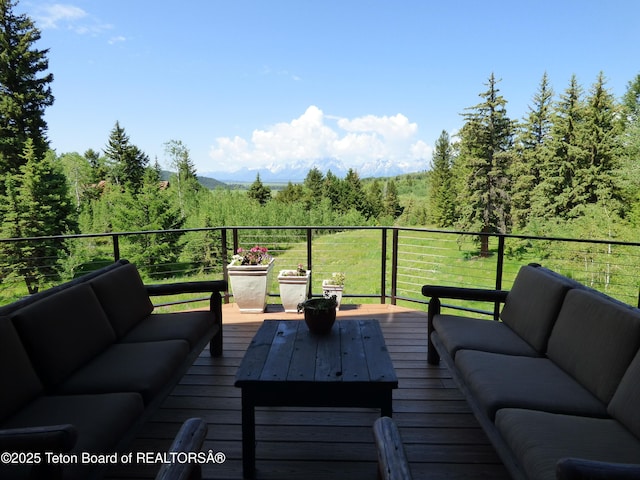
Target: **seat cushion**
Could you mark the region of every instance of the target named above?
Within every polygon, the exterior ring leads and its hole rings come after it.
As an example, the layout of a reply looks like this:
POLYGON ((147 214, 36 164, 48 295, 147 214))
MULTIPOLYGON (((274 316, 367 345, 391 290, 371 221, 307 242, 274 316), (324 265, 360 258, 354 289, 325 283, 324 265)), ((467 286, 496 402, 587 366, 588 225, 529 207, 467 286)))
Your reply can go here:
POLYGON ((43 385, 37 376, 11 321, 6 318, 0 318, 0 382, 4 393, 0 397, 0 422, 32 400, 43 392, 43 385))
POLYGON ((109 271, 95 278, 90 282, 114 329, 118 338, 122 337, 134 326, 149 315, 153 310, 153 306, 136 267, 132 264, 126 264, 118 268, 109 271))
POLYGON ((184 340, 172 340, 170 341, 137 343, 115 344, 70 377, 58 387, 57 394, 89 394, 119 392, 136 392, 141 394, 147 405, 167 383, 172 378, 176 375, 189 352, 188 343, 184 340))
POLYGON ((213 325, 213 314, 209 311, 195 311, 191 312, 186 312, 155 314, 150 315, 131 329, 120 341, 125 343, 158 341, 176 339, 182 339, 188 341, 191 350, 197 344, 213 325))
MULTIPOLYGON (((137 421, 143 411, 143 402, 141 396, 135 393, 113 393, 96 395, 41 396, 18 412, 2 425, 2 428, 13 428, 65 424, 73 424, 78 434, 77 442, 71 453, 79 454, 83 452, 98 453, 113 453, 118 443, 137 421)), ((95 465, 79 463, 65 466, 65 479, 81 479, 88 478, 88 470, 95 469, 95 465)))
POLYGON ((35 369, 45 386, 52 387, 61 382, 76 370, 110 346, 115 340, 115 334, 91 287, 85 284, 81 284, 60 291, 17 310, 11 317, 35 369))
POLYGON ((587 388, 604 403, 609 403, 620 381, 640 346, 640 310, 624 305, 602 294, 586 289, 574 289, 568 292, 550 338, 547 353, 548 357, 587 388))
POLYGON ((501 319, 506 324, 533 347, 538 353, 544 353, 546 349, 551 330, 559 312, 564 298, 569 289, 577 285, 569 279, 544 268, 527 265, 520 268, 512 287, 507 296, 504 307, 501 312, 501 319))
POLYGON ((640 456, 640 441, 615 420, 555 414, 537 411, 514 409, 504 409, 497 412, 495 425, 511 449, 530 480, 551 480, 556 478, 556 462, 565 457, 574 457, 607 462, 628 463, 638 463, 640 456))
POLYGON ((436 315, 432 323, 441 341, 453 359, 458 350, 463 349, 477 350, 505 354, 531 356, 539 356, 538 352, 506 325, 502 322, 449 315, 436 315))
POLYGON ((456 356, 455 363, 466 384, 489 418, 493 419, 496 411, 502 408, 527 408, 552 412, 603 417, 607 415, 606 406, 564 371, 555 365, 549 359, 507 355, 460 349, 456 356))

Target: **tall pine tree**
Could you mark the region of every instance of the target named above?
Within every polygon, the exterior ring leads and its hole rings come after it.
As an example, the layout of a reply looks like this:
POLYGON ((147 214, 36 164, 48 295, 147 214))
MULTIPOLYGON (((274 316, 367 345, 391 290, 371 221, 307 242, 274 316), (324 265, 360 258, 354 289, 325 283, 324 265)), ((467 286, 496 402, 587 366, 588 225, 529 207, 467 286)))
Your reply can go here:
MULTIPOLYGON (((1 218, 0 233, 5 238, 47 237, 73 233, 77 233, 76 211, 69 196, 67 180, 59 165, 53 162, 53 151, 42 159, 38 159, 32 140, 28 138, 22 159, 25 163, 20 169, 20 174, 9 174, 5 180, 6 193, 0 203, 1 218)), ((20 277, 24 279, 29 293, 36 293, 45 284, 59 278, 59 260, 68 252, 64 240, 48 238, 36 241, 0 243, 0 252, 7 262, 2 268, 2 277, 20 277)))
POLYGON ((553 102, 553 90, 549 84, 546 72, 542 78, 537 92, 533 98, 533 106, 530 106, 528 115, 520 125, 516 149, 516 153, 510 174, 513 179, 511 196, 512 206, 512 220, 514 225, 519 228, 523 228, 528 224, 531 213, 531 191, 540 183, 542 165, 550 161, 544 157, 549 154, 549 150, 543 148, 550 138, 552 124, 553 102))
MULTIPOLYGON (((54 99, 50 86, 54 75, 46 72, 48 68, 47 50, 36 49, 35 45, 42 36, 30 18, 25 15, 15 15, 14 10, 16 2, 12 0, 0 0, 0 175, 18 174, 21 166, 25 164, 23 155, 27 141, 31 140, 30 148, 37 159, 43 158, 48 149, 46 134, 47 127, 44 117, 45 108, 53 104, 54 99)), ((0 186, 0 192, 5 188, 0 186)))
POLYGON ((551 137, 545 144, 544 160, 540 168, 540 182, 533 190, 531 201, 531 215, 537 219, 566 219, 578 216, 578 209, 582 200, 580 190, 575 188, 574 178, 585 163, 588 153, 585 148, 584 140, 585 136, 585 106, 582 89, 575 75, 571 78, 569 86, 561 96, 554 110, 551 137))
POLYGON ((452 174, 451 170, 452 166, 452 149, 449 134, 443 130, 436 142, 431 165, 431 173, 429 179, 429 218, 437 227, 452 227, 455 221, 455 202, 456 194, 453 189, 452 174))
POLYGON ((149 163, 149 157, 136 146, 131 143, 129 137, 126 133, 124 128, 120 126, 119 122, 116 123, 110 134, 107 145, 105 149, 105 155, 107 158, 111 179, 115 184, 120 186, 135 194, 139 192, 143 184, 145 170, 149 163))
POLYGON ((493 72, 489 78, 486 91, 479 95, 485 100, 464 114, 465 123, 460 132, 460 155, 468 173, 464 187, 460 197, 462 228, 480 233, 480 256, 484 257, 489 256, 488 236, 482 233, 507 233, 510 221, 510 207, 508 170, 511 162, 514 124, 506 114, 506 101, 500 94, 493 72))
POLYGON ((622 117, 618 106, 613 96, 606 88, 606 80, 603 73, 600 73, 586 100, 584 147, 587 153, 584 163, 575 179, 579 183, 574 187, 582 192, 581 203, 586 204, 598 204, 612 210, 620 211, 620 186, 615 174, 619 166, 619 157, 621 153, 620 139, 619 135, 622 131, 622 117))

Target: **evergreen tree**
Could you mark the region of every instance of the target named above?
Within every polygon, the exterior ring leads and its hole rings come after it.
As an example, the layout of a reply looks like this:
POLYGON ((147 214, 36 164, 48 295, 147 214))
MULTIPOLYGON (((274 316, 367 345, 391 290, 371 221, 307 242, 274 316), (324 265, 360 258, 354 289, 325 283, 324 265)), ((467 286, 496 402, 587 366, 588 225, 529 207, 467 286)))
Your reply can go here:
POLYGON ((146 167, 149 163, 149 158, 136 146, 131 144, 130 139, 121 125, 117 121, 110 134, 108 143, 105 149, 105 155, 107 158, 111 179, 116 185, 119 185, 135 194, 139 191, 142 186, 146 167))
POLYGON ((31 140, 30 149, 37 160, 43 158, 48 149, 46 134, 47 127, 44 117, 45 108, 53 104, 54 98, 51 92, 50 84, 53 80, 53 75, 45 72, 48 68, 47 50, 34 48, 42 36, 30 18, 25 15, 16 15, 13 10, 16 4, 14 0, 0 0, 0 175, 19 174, 20 168, 24 163, 23 155, 27 141, 31 140))
POLYGON ((547 151, 543 155, 543 162, 540 168, 540 183, 534 187, 531 200, 531 216, 538 219, 565 219, 577 216, 576 207, 581 203, 580 190, 575 188, 574 178, 585 163, 588 153, 585 149, 584 144, 585 105, 582 96, 582 89, 574 75, 571 79, 569 86, 563 94, 554 109, 551 137, 544 147, 547 151))
POLYGON ((399 217, 403 212, 403 208, 400 204, 397 188, 395 183, 392 179, 387 182, 386 189, 384 199, 384 211, 385 215, 388 215, 395 219, 399 217))
POLYGON ((308 173, 304 181, 304 185, 306 196, 307 209, 309 209, 313 206, 318 205, 324 195, 324 176, 317 167, 313 167, 308 173))
POLYGON ((614 174, 619 166, 619 157, 621 153, 619 134, 623 131, 620 111, 613 96, 606 88, 606 81, 603 73, 600 73, 586 100, 584 147, 587 153, 584 164, 574 179, 576 183, 574 188, 579 190, 581 194, 578 200, 581 204, 597 203, 607 207, 612 211, 620 212, 620 186, 614 174))
MULTIPOLYGON (((37 156, 35 145, 31 139, 27 139, 22 160, 24 164, 20 169, 20 174, 8 174, 5 179, 6 192, 0 203, 0 209, 2 221, 1 232, 3 238, 20 238, 46 236, 53 236, 77 233, 77 214, 72 202, 69 198, 67 180, 59 167, 51 158, 55 156, 52 151, 41 160, 37 156)), ((64 241, 55 238, 29 242, 0 243, 0 250, 7 263, 2 269, 2 277, 10 276, 24 278, 29 293, 36 293, 45 282, 59 279, 59 261, 68 251, 64 241)))
POLYGON ((638 120, 640 117, 640 73, 633 80, 628 83, 627 88, 622 100, 623 111, 627 120, 632 121, 638 120))
POLYGON ((620 136, 621 152, 619 175, 624 208, 629 211, 628 216, 634 226, 640 226, 640 74, 634 80, 628 84, 628 88, 623 98, 623 110, 625 117, 624 129, 620 136))
MULTIPOLYGON (((118 193, 118 199, 113 212, 113 229, 117 231, 138 231, 171 230, 180 229, 184 224, 184 220, 177 205, 172 200, 169 192, 160 188, 159 168, 146 168, 143 183, 138 195, 128 190, 118 193)), ((169 232, 146 235, 131 235, 124 238, 122 248, 125 256, 135 263, 146 266, 154 273, 171 270, 178 259, 181 251, 179 240, 183 233, 169 232)))
MULTIPOLYGON (((468 113, 463 114, 465 123, 460 132, 461 142, 461 155, 469 172, 464 189, 461 193, 462 215, 461 219, 463 228, 484 233, 506 233, 509 226, 509 181, 508 172, 512 156, 511 152, 514 124, 508 117, 506 111, 506 100, 500 96, 496 78, 492 73, 487 84, 488 90, 479 95, 485 100, 476 106, 470 108, 468 113)), ((488 237, 480 234, 480 256, 485 257, 489 255, 488 237)))
POLYGON ((304 190, 302 185, 298 184, 293 184, 292 182, 288 182, 287 186, 276 194, 275 200, 281 203, 286 204, 293 204, 297 202, 302 201, 304 197, 304 190))
POLYGON ((89 149, 84 152, 84 157, 91 169, 90 182, 96 186, 99 182, 107 180, 109 173, 108 168, 106 164, 106 159, 99 152, 92 149, 89 149))
POLYGON ((451 227, 455 221, 455 199, 456 195, 453 189, 452 174, 452 148, 450 142, 448 133, 443 130, 436 142, 431 167, 431 174, 429 178, 430 183, 428 203, 429 205, 429 216, 432 222, 439 227, 451 227))
POLYGON ((248 197, 256 201, 261 205, 265 205, 271 198, 271 189, 263 184, 258 173, 255 180, 250 187, 247 193, 248 197))
POLYGON ((378 179, 374 179, 367 190, 366 197, 366 209, 365 216, 368 218, 377 218, 384 212, 383 197, 383 190, 380 182, 378 179))
POLYGON ((324 197, 328 199, 333 210, 344 214, 347 210, 343 210, 344 205, 342 201, 343 191, 343 181, 329 170, 326 175, 324 181, 324 197))
POLYGON ((553 99, 554 93, 549 84, 546 72, 542 78, 537 92, 533 98, 533 106, 529 108, 529 113, 520 127, 516 152, 511 172, 513 182, 511 195, 512 207, 511 211, 513 224, 520 228, 526 227, 531 213, 531 192, 541 182, 540 174, 542 167, 545 163, 549 163, 549 159, 544 157, 549 154, 549 150, 543 148, 551 136, 553 99))
POLYGON ((356 171, 350 168, 348 171, 343 183, 343 194, 341 198, 343 211, 347 211, 352 208, 361 213, 365 213, 367 209, 366 206, 366 198, 359 175, 356 171))

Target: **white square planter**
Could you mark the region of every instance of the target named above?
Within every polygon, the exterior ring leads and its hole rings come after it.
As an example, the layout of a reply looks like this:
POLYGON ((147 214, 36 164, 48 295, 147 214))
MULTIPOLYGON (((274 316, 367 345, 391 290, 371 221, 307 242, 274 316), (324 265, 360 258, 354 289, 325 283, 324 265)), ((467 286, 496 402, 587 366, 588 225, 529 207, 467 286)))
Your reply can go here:
POLYGON ((234 300, 242 313, 262 313, 266 310, 267 300, 267 291, 269 283, 269 276, 273 264, 273 260, 267 265, 251 265, 227 266, 227 271, 234 300))
POLYGON ((307 299, 308 289, 311 271, 307 270, 305 276, 291 275, 285 274, 288 272, 297 272, 294 270, 281 270, 278 276, 278 280, 279 284, 281 301, 285 311, 289 313, 297 313, 297 305, 307 299))
POLYGON ((329 297, 334 295, 336 296, 337 304, 336 310, 339 310, 341 302, 344 286, 342 285, 334 285, 329 283, 329 280, 323 280, 323 285, 322 285, 324 297, 329 297))

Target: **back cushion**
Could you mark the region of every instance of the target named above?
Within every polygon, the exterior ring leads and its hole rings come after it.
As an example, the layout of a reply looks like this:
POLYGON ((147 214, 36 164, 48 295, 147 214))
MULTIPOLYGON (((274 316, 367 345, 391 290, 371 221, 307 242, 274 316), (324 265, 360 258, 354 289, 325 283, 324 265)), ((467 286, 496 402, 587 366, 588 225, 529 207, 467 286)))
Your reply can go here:
POLYGON ((543 269, 527 265, 521 268, 508 295, 501 314, 501 320, 540 353, 545 353, 548 339, 566 293, 574 285, 571 280, 543 269))
POLYGON ((608 404, 618 384, 640 346, 640 310, 627 306, 596 292, 585 289, 573 289, 568 292, 549 340, 548 357, 604 402, 608 404))
POLYGON ((640 352, 638 352, 623 377, 608 407, 609 414, 627 427, 636 437, 640 438, 640 399, 640 352))
POLYGON ((153 311, 153 307, 137 269, 133 264, 127 264, 119 268, 110 271, 94 279, 90 282, 114 329, 118 338, 124 336, 129 330, 153 311))
POLYGON ((42 299, 15 312, 12 319, 37 372, 45 385, 49 387, 57 385, 77 369, 104 350, 115 341, 115 334, 91 287, 85 283, 61 291, 51 296, 42 299))
POLYGON ((18 335, 9 319, 0 317, 0 383, 2 387, 2 393, 0 397, 0 423, 42 392, 43 387, 36 374, 18 335))

